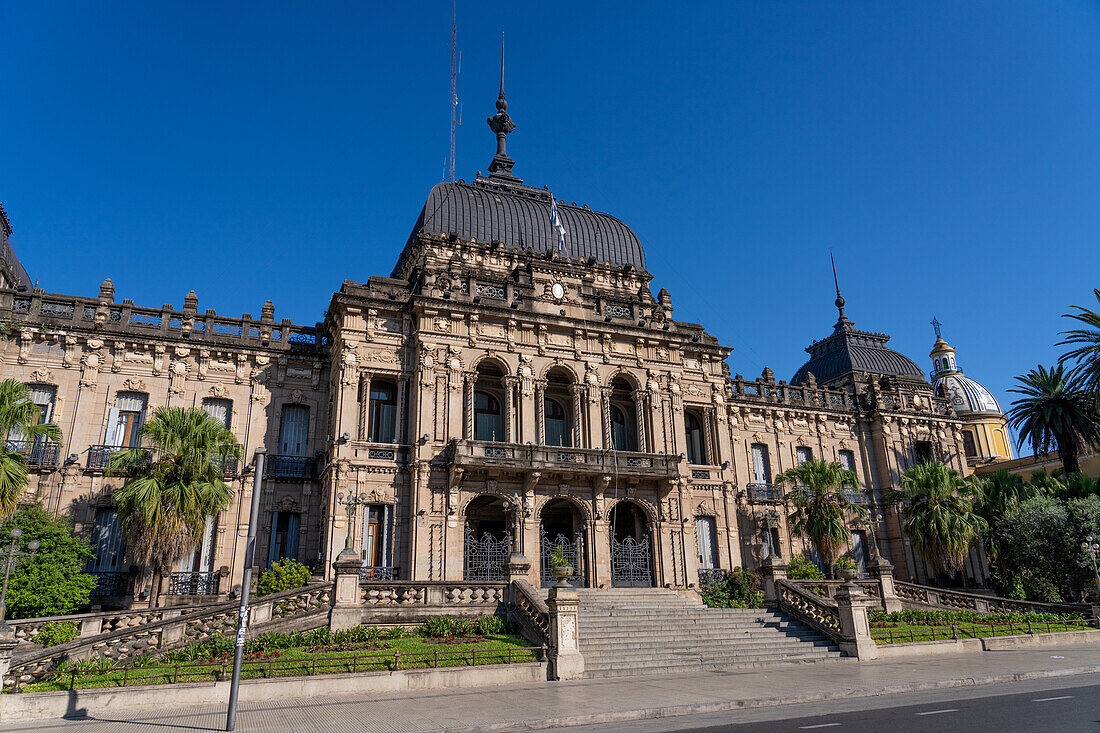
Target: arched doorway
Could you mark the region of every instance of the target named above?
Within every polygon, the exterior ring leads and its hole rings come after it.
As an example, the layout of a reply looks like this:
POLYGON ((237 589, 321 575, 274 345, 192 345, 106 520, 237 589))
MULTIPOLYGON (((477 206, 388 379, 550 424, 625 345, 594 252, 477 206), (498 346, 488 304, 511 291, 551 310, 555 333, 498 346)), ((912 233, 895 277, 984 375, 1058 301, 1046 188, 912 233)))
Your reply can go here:
POLYGON ((585 519, 583 515, 572 502, 566 499, 557 498, 549 500, 541 512, 539 529, 540 537, 540 580, 543 587, 550 587, 555 581, 551 573, 551 556, 559 548, 574 570, 574 574, 565 582, 575 587, 587 587, 587 562, 585 536, 585 519))
POLYGON ((613 506, 610 517, 611 569, 611 579, 613 587, 652 587, 653 581, 652 546, 647 515, 639 504, 630 500, 621 500, 613 506))
POLYGON ((504 501, 500 496, 487 495, 478 497, 471 501, 466 510, 466 516, 464 546, 464 580, 497 581, 504 579, 504 566, 508 559, 511 551, 511 538, 507 522, 504 501))

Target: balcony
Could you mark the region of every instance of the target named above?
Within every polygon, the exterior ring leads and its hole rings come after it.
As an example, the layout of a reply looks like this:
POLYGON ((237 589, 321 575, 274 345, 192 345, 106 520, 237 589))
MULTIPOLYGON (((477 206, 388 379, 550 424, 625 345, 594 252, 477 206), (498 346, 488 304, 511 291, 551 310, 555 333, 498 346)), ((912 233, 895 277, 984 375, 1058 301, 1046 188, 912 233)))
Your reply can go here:
POLYGON ((750 502, 782 502, 784 498, 783 490, 780 487, 764 483, 751 483, 746 485, 745 491, 745 495, 750 502))
POLYGON ((235 456, 223 455, 214 457, 214 462, 218 467, 222 475, 233 475, 237 473, 238 464, 238 460, 235 456))
POLYGON ((87 467, 91 469, 97 469, 102 470, 106 468, 111 455, 120 451, 129 449, 129 446, 106 445, 93 445, 88 448, 88 454, 87 467))
POLYGON ((845 489, 843 492, 843 496, 851 503, 859 505, 864 505, 871 504, 871 492, 869 491, 856 489, 845 489))
POLYGON ((266 477, 282 479, 308 480, 314 478, 315 468, 315 460, 311 457, 280 455, 271 455, 268 460, 266 471, 266 477))
POLYGON ((10 440, 6 442, 6 447, 22 457, 26 466, 34 468, 52 468, 58 465, 60 445, 46 441, 14 441, 10 440))
POLYGON ((130 595, 132 591, 132 578, 129 572, 119 571, 101 572, 93 571, 89 573, 96 577, 96 585, 91 592, 91 597, 98 598, 130 595))
POLYGON ((177 572, 170 576, 169 595, 183 595, 196 596, 215 595, 219 594, 221 575, 217 572, 177 572))
POLYGON ((674 455, 518 444, 467 440, 454 440, 451 444, 450 462, 457 466, 471 468, 499 467, 513 469, 542 470, 597 475, 613 474, 643 478, 673 478, 678 476, 677 466, 681 459, 674 455))

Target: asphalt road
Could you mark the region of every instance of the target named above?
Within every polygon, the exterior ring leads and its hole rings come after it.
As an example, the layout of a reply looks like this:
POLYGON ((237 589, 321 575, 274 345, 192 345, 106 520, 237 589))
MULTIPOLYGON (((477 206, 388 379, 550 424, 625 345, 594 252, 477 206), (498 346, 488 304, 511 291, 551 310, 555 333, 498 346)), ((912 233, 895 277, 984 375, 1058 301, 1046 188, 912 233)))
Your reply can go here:
POLYGON ((802 733, 806 731, 887 731, 891 733, 940 733, 992 731, 996 733, 1049 732, 1100 732, 1100 687, 1094 674, 1077 678, 1047 679, 977 687, 903 694, 820 703, 677 717, 570 729, 575 731, 598 730, 608 733, 629 731, 635 733, 690 730, 694 733, 802 733))

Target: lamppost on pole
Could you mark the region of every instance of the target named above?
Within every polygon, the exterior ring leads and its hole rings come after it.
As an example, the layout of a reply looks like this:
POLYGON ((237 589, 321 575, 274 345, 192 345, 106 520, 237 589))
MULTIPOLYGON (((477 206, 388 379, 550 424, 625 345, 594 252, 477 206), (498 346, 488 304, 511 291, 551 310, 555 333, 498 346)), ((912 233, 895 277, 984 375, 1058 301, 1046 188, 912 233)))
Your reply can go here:
POLYGON ((877 507, 872 507, 868 514, 864 520, 865 525, 871 534, 871 560, 877 559, 881 556, 877 544, 877 533, 876 529, 879 523, 884 522, 884 516, 877 507))
POLYGON ((0 632, 6 632, 12 629, 6 622, 6 595, 8 590, 10 574, 23 559, 32 557, 40 546, 38 541, 34 540, 27 545, 28 552, 17 551, 19 537, 23 534, 20 529, 16 528, 10 531, 11 542, 8 549, 7 555, 4 559, 4 575, 2 587, 0 591, 0 632))
POLYGON ((1090 535, 1086 537, 1086 541, 1081 544, 1081 547, 1091 559, 1094 571, 1094 586, 1093 593, 1100 596, 1100 565, 1097 558, 1100 558, 1100 541, 1095 537, 1090 535))
POLYGON ((763 514, 762 520, 766 531, 766 545, 768 552, 767 557, 778 556, 773 538, 773 527, 780 522, 780 515, 778 511, 774 510, 766 510, 763 514))
POLYGON ((367 504, 366 498, 366 494, 355 494, 353 491, 346 496, 342 492, 337 495, 337 503, 344 506, 348 517, 347 526, 347 532, 344 550, 340 553, 339 557, 346 558, 356 558, 359 556, 355 552, 353 546, 353 534, 354 522, 358 507, 367 504))
POLYGON ((240 678, 248 619, 248 607, 250 596, 251 575, 255 557, 257 529, 266 450, 262 446, 256 449, 253 465, 254 470, 250 517, 244 556, 244 565, 241 584, 241 597, 234 655, 234 660, 226 727, 226 731, 233 731, 235 727, 240 678))

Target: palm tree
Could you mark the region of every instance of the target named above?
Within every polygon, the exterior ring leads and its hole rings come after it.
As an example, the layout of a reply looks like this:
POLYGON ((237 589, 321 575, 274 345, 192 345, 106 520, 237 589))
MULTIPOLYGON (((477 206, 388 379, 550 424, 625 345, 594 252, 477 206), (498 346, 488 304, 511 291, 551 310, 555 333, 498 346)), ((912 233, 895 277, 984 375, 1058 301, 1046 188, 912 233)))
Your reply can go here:
POLYGON ((6 517, 16 509, 19 498, 28 483, 28 475, 24 457, 10 446, 9 441, 42 440, 61 442, 61 432, 59 427, 52 423, 38 423, 41 413, 41 407, 32 401, 26 385, 12 378, 0 382, 0 433, 5 439, 0 448, 0 518, 6 517))
POLYGON ((954 470, 937 461, 914 466, 906 470, 901 478, 901 490, 890 492, 888 500, 901 504, 903 529, 914 547, 937 575, 953 575, 962 570, 969 547, 989 528, 986 520, 975 512, 971 486, 954 470))
POLYGON ((128 477, 128 481, 114 492, 113 498, 130 548, 139 559, 161 573, 201 544, 207 517, 223 510, 232 501, 233 491, 221 478, 224 457, 241 458, 242 448, 225 425, 198 408, 161 407, 155 410, 152 418, 142 428, 142 438, 148 447, 125 449, 112 454, 108 461, 107 475, 128 477))
POLYGON ((827 568, 831 569, 842 549, 850 540, 849 520, 854 516, 860 519, 865 511, 851 501, 844 495, 844 490, 855 488, 858 483, 855 474, 838 463, 812 459, 786 471, 775 478, 780 483, 790 482, 796 487, 786 495, 794 507, 788 518, 792 532, 808 539, 827 568))
POLYGON ((1095 402, 1084 393, 1065 371, 1063 364, 1048 369, 1041 364, 1027 374, 1016 378, 1021 386, 1011 391, 1024 396, 1013 402, 1007 414, 1010 426, 1018 432, 1017 447, 1029 442, 1035 453, 1042 455, 1056 449, 1066 474, 1080 472, 1079 457, 1081 451, 1100 443, 1100 427, 1095 402))
MULTIPOLYGON (((1056 345, 1061 346, 1075 346, 1061 357, 1059 364, 1074 360, 1077 364, 1074 370, 1074 375, 1080 378, 1083 388, 1094 400, 1100 397, 1100 313, 1080 306, 1070 306, 1078 312, 1063 314, 1063 317, 1073 319, 1083 324, 1085 328, 1073 329, 1062 332, 1064 339, 1056 345)), ((1100 289, 1094 289, 1094 295, 1100 303, 1100 289)))

